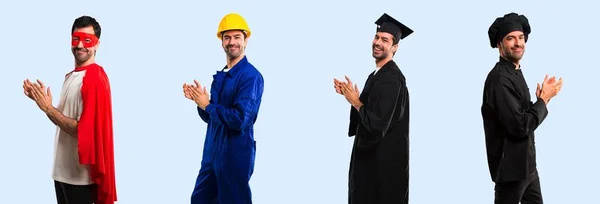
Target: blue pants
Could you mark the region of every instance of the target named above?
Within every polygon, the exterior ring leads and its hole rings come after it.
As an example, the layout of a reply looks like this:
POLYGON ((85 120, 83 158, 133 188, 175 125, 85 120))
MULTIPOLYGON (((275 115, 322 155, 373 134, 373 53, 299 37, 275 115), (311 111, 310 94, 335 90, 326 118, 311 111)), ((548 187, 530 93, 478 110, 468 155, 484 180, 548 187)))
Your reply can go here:
POLYGON ((254 169, 255 145, 254 148, 249 148, 245 150, 238 150, 232 153, 224 154, 221 158, 217 157, 213 159, 208 159, 209 157, 204 158, 202 163, 191 198, 191 204, 252 204, 251 191, 249 181, 254 169))

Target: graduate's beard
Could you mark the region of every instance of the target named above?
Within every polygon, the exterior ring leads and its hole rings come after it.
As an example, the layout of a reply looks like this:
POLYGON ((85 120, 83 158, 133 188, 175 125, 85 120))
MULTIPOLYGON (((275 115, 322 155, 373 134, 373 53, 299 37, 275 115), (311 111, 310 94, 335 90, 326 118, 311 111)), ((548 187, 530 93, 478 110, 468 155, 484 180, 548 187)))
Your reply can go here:
POLYGON ((372 49, 372 56, 377 60, 382 60, 387 58, 391 53, 390 54, 390 49, 384 49, 384 47, 379 45, 373 44, 372 49), (375 50, 374 50, 376 47, 382 51, 380 55, 375 54, 375 50))

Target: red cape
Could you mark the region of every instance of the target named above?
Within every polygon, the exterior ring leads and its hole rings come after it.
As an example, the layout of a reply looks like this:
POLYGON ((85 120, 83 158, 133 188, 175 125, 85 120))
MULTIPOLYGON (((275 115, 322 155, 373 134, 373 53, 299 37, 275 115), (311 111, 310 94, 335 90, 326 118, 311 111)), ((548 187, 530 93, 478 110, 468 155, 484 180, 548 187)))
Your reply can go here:
POLYGON ((112 106, 110 84, 107 76, 102 67, 95 63, 82 67, 77 68, 73 71, 86 71, 82 84, 81 91, 83 106, 82 114, 78 123, 78 146, 79 162, 83 165, 90 165, 90 177, 97 186, 97 204, 113 204, 117 199, 115 177, 113 140, 112 106))

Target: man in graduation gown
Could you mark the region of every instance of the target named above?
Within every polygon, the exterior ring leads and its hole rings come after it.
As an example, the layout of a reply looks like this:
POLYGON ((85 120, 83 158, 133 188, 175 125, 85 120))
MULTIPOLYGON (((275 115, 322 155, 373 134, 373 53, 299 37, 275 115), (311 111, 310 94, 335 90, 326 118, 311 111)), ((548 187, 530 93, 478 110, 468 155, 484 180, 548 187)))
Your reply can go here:
POLYGON ((227 65, 213 76, 210 92, 210 101, 208 91, 195 80, 195 85, 188 85, 184 83, 183 90, 185 97, 196 102, 198 113, 201 119, 208 124, 202 158, 201 166, 191 198, 191 204, 207 204, 211 203, 232 204, 252 204, 251 192, 249 181, 253 173, 256 144, 254 137, 254 127, 261 103, 264 86, 263 76, 248 60, 244 53, 249 38, 251 33, 246 22, 239 14, 232 13, 223 17, 216 35, 222 42, 222 46, 226 54, 227 65))
POLYGON ((489 41, 492 48, 498 48, 500 55, 499 60, 487 76, 484 88, 481 110, 485 133, 488 163, 491 178, 495 183, 495 204, 518 204, 543 203, 539 178, 536 165, 535 136, 534 132, 541 124, 548 114, 547 106, 549 102, 560 90, 562 86, 562 78, 558 80, 553 77, 546 76, 541 85, 538 82, 535 94, 537 98, 535 102, 531 102, 529 90, 521 69, 520 61, 525 51, 525 46, 531 30, 528 20, 525 16, 514 13, 510 13, 496 19, 488 30, 489 41))
POLYGON ((75 60, 75 69, 66 74, 58 107, 53 107, 51 90, 40 81, 34 82, 25 79, 23 86, 25 95, 32 99, 56 126, 54 164, 52 175, 55 185, 57 204, 112 204, 117 200, 115 178, 113 141, 112 106, 110 85, 108 77, 103 68, 95 62, 95 55, 98 48, 101 31, 100 25, 93 17, 83 16, 76 19, 72 27, 71 47, 75 60))
POLYGON ((410 35, 413 31, 387 14, 383 14, 375 23, 378 27, 373 42, 373 55, 376 65, 375 71, 370 74, 363 90, 359 95, 358 85, 353 85, 351 80, 346 76, 346 83, 334 78, 334 85, 336 92, 343 95, 351 105, 349 132, 348 136, 355 136, 349 172, 349 204, 408 204, 409 190, 409 96, 404 75, 393 60, 394 55, 398 48, 399 41, 410 35))

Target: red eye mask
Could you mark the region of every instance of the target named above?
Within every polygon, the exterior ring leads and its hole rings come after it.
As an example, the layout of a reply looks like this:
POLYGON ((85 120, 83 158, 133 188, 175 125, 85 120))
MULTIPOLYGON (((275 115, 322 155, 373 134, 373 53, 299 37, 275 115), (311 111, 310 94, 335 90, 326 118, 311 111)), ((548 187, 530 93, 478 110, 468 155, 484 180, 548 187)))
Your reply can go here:
POLYGON ((95 35, 81 32, 74 32, 72 36, 72 46, 74 47, 78 46, 78 45, 81 41, 83 45, 83 47, 88 48, 92 47, 96 45, 98 41, 98 39, 95 35))

